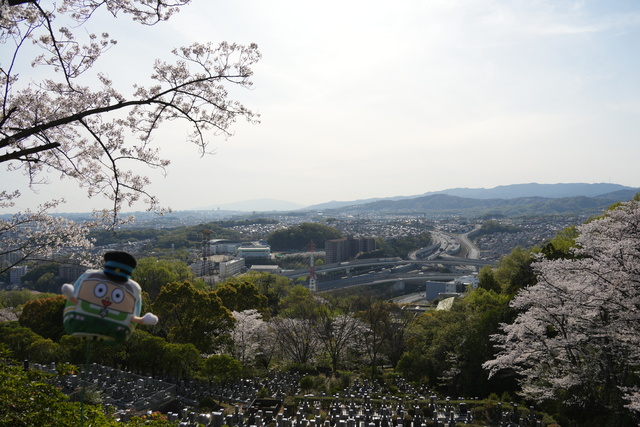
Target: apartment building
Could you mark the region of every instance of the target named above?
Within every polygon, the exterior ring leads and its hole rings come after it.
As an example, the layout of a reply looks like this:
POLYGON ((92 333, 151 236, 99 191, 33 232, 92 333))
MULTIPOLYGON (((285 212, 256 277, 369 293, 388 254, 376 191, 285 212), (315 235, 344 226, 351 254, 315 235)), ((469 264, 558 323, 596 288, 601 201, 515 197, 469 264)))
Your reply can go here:
POLYGON ((376 247, 375 239, 371 237, 362 237, 356 238, 352 237, 348 237, 343 239, 337 239, 327 240, 325 243, 325 263, 336 263, 349 260, 354 258, 361 252, 365 253, 377 250, 376 247))

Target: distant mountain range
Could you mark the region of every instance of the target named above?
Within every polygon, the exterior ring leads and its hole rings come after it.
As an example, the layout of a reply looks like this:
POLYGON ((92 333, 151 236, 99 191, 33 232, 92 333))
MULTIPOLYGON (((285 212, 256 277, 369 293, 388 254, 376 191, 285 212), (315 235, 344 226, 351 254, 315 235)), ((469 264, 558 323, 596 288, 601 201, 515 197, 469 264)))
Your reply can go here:
MULTIPOLYGON (((262 199, 177 211, 164 217, 161 222, 178 222, 182 220, 202 221, 223 219, 248 213, 263 214, 288 212, 311 213, 322 212, 325 216, 343 214, 356 215, 374 213, 393 215, 417 214, 432 217, 459 215, 467 217, 547 215, 577 215, 586 216, 600 213, 614 203, 631 200, 639 192, 640 188, 607 183, 586 184, 588 183, 548 184, 529 183, 525 184, 504 185, 491 188, 455 188, 434 192, 428 192, 421 195, 363 199, 351 201, 333 201, 305 207, 299 204, 275 199, 262 199)), ((130 212, 136 215, 137 220, 161 221, 156 214, 147 212, 130 212)), ((91 213, 64 213, 55 215, 64 216, 77 221, 89 219, 91 213)), ((0 214, 0 218, 8 217, 13 214, 0 214)))
POLYGON ((305 207, 299 204, 275 199, 257 199, 200 208, 192 211, 209 211, 216 210, 222 215, 232 212, 255 212, 260 213, 301 211, 335 213, 351 213, 356 214, 368 212, 393 213, 420 213, 436 215, 463 215, 474 216, 489 214, 499 214, 507 216, 528 215, 565 214, 577 213, 584 214, 596 213, 616 202, 630 200, 640 189, 611 183, 568 183, 548 184, 528 183, 524 184, 503 185, 492 188, 455 188, 409 196, 399 196, 363 199, 348 201, 332 201, 305 207))
POLYGON ((615 192, 631 190, 635 193, 640 189, 616 184, 604 183, 586 184, 588 183, 548 184, 527 183, 523 184, 503 185, 488 189, 482 188, 455 188, 432 192, 427 192, 419 195, 409 196, 398 196, 383 198, 362 199, 353 201, 334 201, 308 206, 303 210, 316 210, 333 209, 382 201, 392 201, 414 199, 434 195, 447 195, 473 199, 511 199, 525 197, 559 198, 570 197, 596 197, 615 192))
POLYGON ((417 196, 381 198, 377 199, 358 200, 350 202, 331 202, 310 206, 303 210, 310 210, 359 214, 366 212, 393 213, 403 214, 410 213, 421 213, 433 215, 456 215, 461 214, 472 216, 495 214, 509 216, 563 214, 591 214, 599 212, 616 202, 630 200, 640 189, 616 184, 601 183, 595 184, 543 184, 531 183, 499 186, 490 189, 478 188, 457 188, 434 192, 430 192, 417 196))

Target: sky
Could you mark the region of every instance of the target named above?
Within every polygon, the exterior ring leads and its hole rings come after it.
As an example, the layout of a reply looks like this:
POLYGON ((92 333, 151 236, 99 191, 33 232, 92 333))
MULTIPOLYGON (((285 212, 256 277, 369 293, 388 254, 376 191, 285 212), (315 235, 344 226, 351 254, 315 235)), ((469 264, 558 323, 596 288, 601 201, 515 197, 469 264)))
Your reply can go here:
MULTIPOLYGON (((196 42, 257 43, 263 58, 254 67, 251 90, 232 90, 232 96, 260 115, 260 125, 237 121, 232 138, 210 138, 215 155, 200 157, 195 146, 186 144, 187 127, 170 126, 155 136, 164 156, 172 159, 165 178, 155 171, 148 172, 154 183, 148 188, 166 206, 179 210, 222 206, 234 202, 257 199, 278 199, 305 206, 324 202, 413 195, 459 187, 483 188, 522 183, 614 183, 640 188, 640 143, 640 1, 435 0, 361 0, 312 2, 295 0, 195 0, 169 21, 147 29, 124 18, 108 21, 110 35, 120 40, 99 65, 125 93, 134 78, 144 84, 155 57, 170 60, 170 49, 196 42)), ((87 212, 105 203, 98 199, 88 200, 74 184, 54 178, 35 195, 25 190, 16 208, 34 208, 40 198, 66 197, 61 212, 87 212)), ((1 170, 2 189, 24 188, 24 177, 1 170)))

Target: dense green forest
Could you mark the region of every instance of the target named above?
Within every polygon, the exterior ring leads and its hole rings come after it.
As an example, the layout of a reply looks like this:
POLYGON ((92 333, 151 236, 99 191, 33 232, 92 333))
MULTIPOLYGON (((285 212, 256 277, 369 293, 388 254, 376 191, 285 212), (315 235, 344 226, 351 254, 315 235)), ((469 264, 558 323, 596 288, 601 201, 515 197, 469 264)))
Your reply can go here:
POLYGON ((313 223, 301 223, 301 224, 288 227, 284 229, 275 231, 269 234, 266 239, 273 250, 278 251, 284 251, 289 250, 300 251, 309 247, 309 244, 312 240, 318 248, 324 248, 325 240, 339 239, 343 237, 342 233, 337 229, 323 224, 313 223))
POLYGON ((482 223, 481 227, 470 235, 471 238, 476 238, 481 236, 486 235, 492 234, 500 232, 509 233, 515 233, 521 230, 521 228, 516 226, 507 224, 503 224, 496 220, 487 220, 482 223))

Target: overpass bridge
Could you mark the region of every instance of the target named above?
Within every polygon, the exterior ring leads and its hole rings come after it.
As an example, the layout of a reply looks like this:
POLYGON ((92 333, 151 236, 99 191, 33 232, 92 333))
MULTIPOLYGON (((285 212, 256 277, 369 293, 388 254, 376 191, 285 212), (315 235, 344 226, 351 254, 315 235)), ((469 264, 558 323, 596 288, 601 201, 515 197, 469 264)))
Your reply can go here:
MULTIPOLYGON (((492 262, 484 260, 466 258, 450 257, 439 259, 417 260, 404 260, 400 258, 385 258, 365 259, 349 261, 338 263, 316 266, 315 269, 316 274, 334 272, 344 270, 348 275, 354 268, 393 268, 405 265, 413 265, 417 266, 432 265, 457 266, 468 266, 481 267, 492 264, 492 262)), ((307 276, 309 275, 309 268, 305 269, 289 270, 282 271, 279 275, 294 279, 307 276)))
POLYGON ((364 285, 373 285, 385 283, 394 283, 403 282, 407 284, 418 284, 421 286, 426 285, 427 282, 448 282, 460 277, 460 274, 454 273, 440 273, 428 274, 406 273, 402 274, 388 273, 371 273, 352 277, 323 281, 317 281, 316 285, 318 291, 326 291, 353 286, 364 285))

